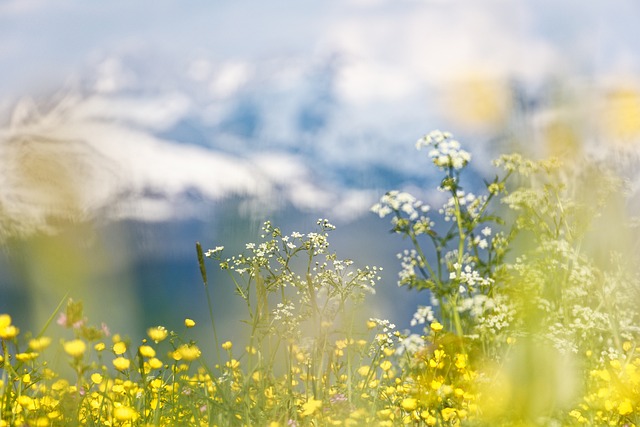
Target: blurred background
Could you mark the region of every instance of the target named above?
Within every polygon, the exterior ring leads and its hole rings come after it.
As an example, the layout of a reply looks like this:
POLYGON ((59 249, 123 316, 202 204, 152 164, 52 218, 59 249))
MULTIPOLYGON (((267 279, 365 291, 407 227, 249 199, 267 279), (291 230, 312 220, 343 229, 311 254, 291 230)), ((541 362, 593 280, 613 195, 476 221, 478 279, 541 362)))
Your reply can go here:
MULTIPOLYGON (((418 304, 428 304, 429 296, 397 288, 397 254, 406 244, 388 232, 391 226, 368 211, 371 205, 389 189, 408 190, 437 208, 442 201, 434 187, 440 182, 425 153, 415 152, 415 140, 433 129, 450 130, 473 155, 470 189, 495 174, 489 161, 500 153, 518 150, 536 157, 594 155, 617 162, 635 194, 638 186, 640 115, 640 2, 629 0, 585 3, 576 1, 338 0, 148 1, 0 0, 0 312, 9 312, 23 329, 39 330, 65 295, 84 300, 90 323, 106 322, 112 330, 140 338, 147 327, 158 324, 179 329, 185 316, 207 323, 207 311, 195 251, 196 240, 206 249, 224 245, 229 256, 244 248, 244 243, 257 240, 261 223, 269 218, 287 233, 314 231, 317 218, 327 218, 338 227, 330 241, 340 257, 385 267, 378 292, 369 305, 371 316, 389 319, 404 329, 418 304)), ((235 305, 231 283, 209 263, 215 309, 222 323, 220 336, 232 339, 235 305)))

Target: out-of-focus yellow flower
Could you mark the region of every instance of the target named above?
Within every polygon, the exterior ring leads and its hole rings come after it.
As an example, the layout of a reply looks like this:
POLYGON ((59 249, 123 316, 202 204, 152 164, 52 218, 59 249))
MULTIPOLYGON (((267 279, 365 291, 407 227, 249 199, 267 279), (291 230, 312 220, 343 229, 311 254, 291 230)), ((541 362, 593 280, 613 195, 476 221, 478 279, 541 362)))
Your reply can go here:
POLYGON ((192 361, 200 357, 201 353, 200 349, 195 345, 190 345, 184 344, 179 347, 173 352, 173 358, 176 360, 192 361))
POLYGON ((229 350, 231 349, 233 345, 231 341, 226 341, 220 346, 225 350, 229 350))
POLYGON ((197 323, 193 320, 189 318, 186 318, 184 322, 184 323, 187 328, 191 328, 195 326, 196 324, 197 323))
POLYGON ((619 414, 623 416, 629 414, 633 412, 633 406, 631 402, 629 399, 625 399, 624 401, 620 403, 617 409, 619 414))
POLYGON ((380 367, 383 371, 387 371, 392 367, 392 363, 390 361, 386 360, 385 360, 380 363, 380 367))
POLYGON ((225 365, 226 366, 231 369, 236 369, 240 366, 240 362, 239 361, 235 359, 230 359, 232 360, 227 361, 225 365))
POLYGON ((443 325, 436 321, 435 321, 430 324, 431 331, 438 332, 442 330, 443 329, 443 325))
POLYGON ((144 357, 152 358, 155 357, 156 353, 154 349, 150 346, 146 345, 143 345, 139 347, 139 353, 144 357))
POLYGON ((8 314, 0 314, 0 330, 6 327, 11 325, 12 321, 11 316, 8 314))
POLYGON ((443 408, 441 412, 442 417, 444 421, 448 421, 452 418, 457 414, 457 412, 455 408, 443 408))
POLYGON ((135 418, 136 413, 135 409, 132 408, 127 406, 120 406, 114 408, 113 413, 114 418, 119 421, 129 421, 135 418))
POLYGON ((116 355, 120 355, 125 353, 127 349, 127 347, 125 343, 121 341, 117 342, 113 345, 113 350, 116 355))
POLYGON ((321 400, 317 400, 313 398, 310 398, 309 400, 302 405, 302 410, 300 415, 303 417, 310 416, 322 407, 322 402, 321 400))
POLYGON ((366 365, 364 365, 357 369, 358 374, 362 376, 366 376, 368 375, 370 371, 370 367, 366 365))
POLYGON ((162 367, 163 366, 163 362, 158 359, 154 357, 152 357, 148 362, 148 363, 152 370, 153 369, 158 369, 162 367))
POLYGON ((26 395, 20 395, 17 399, 18 404, 24 408, 31 411, 36 410, 36 405, 33 399, 30 397, 26 395))
POLYGON ((406 398, 402 400, 401 405, 401 406, 404 410, 409 412, 414 410, 417 409, 418 404, 417 399, 413 398, 406 398))
POLYGON ((29 348, 35 351, 41 351, 45 349, 49 346, 51 342, 51 338, 50 337, 42 336, 44 337, 34 338, 29 341, 29 348))
POLYGON ((82 356, 86 350, 86 343, 80 339, 76 339, 64 343, 63 347, 65 352, 69 355, 75 358, 78 358, 82 356))
POLYGON ((113 364, 115 368, 121 371, 127 370, 130 366, 130 360, 126 358, 122 357, 118 357, 112 361, 113 364))
POLYGON ((11 315, 5 314, 0 314, 0 338, 5 339, 11 339, 18 335, 19 329, 10 323, 12 323, 11 315))
POLYGON ((102 383, 103 379, 103 376, 99 373, 95 373, 90 376, 91 380, 94 384, 98 384, 102 383))
POLYGON ((23 362, 25 362, 33 360, 39 356, 39 353, 35 352, 29 352, 25 353, 19 353, 15 355, 16 360, 23 362))
POLYGON ((162 341, 167 338, 168 334, 168 331, 162 326, 158 326, 156 327, 150 328, 146 331, 150 339, 157 343, 162 341))

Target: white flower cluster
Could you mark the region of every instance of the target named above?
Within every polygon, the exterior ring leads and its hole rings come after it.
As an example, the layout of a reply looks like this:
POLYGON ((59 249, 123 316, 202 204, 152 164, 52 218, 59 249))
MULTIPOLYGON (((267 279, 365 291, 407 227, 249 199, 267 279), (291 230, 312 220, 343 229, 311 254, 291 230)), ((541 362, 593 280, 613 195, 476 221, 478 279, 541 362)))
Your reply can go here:
POLYGON ((431 323, 435 320, 435 316, 433 310, 431 306, 418 306, 418 308, 414 314, 412 320, 410 321, 410 325, 413 326, 425 324, 427 322, 431 323))
MULTIPOLYGON (((394 332, 396 325, 388 321, 390 320, 375 318, 370 318, 368 321, 373 323, 381 331, 376 335, 375 340, 380 348, 393 347, 394 343, 393 336, 394 338, 394 332)), ((370 350, 371 354, 376 351, 376 349, 372 347, 370 350)))
POLYGON ((461 312, 468 312, 475 320, 477 330, 483 334, 497 336, 503 333, 514 321, 516 313, 515 309, 504 296, 497 296, 492 298, 482 294, 478 294, 470 298, 463 299, 458 309, 461 312))
POLYGON ((401 355, 406 352, 407 354, 412 355, 426 347, 427 343, 423 337, 417 334, 411 334, 402 340, 398 346, 396 352, 397 355, 401 355))
POLYGON ((444 216, 445 221, 449 222, 456 221, 456 199, 461 210, 465 210, 472 220, 475 220, 480 214, 487 200, 487 196, 477 196, 472 193, 466 193, 462 190, 458 190, 455 198, 451 196, 439 211, 440 214, 444 216))
POLYGON ((419 255, 415 249, 410 250, 406 249, 404 251, 396 255, 401 263, 401 268, 402 268, 398 274, 398 286, 401 286, 415 282, 416 274, 415 270, 416 266, 420 266, 424 267, 423 263, 420 259, 419 255))
POLYGON ((464 293, 468 290, 473 291, 477 285, 481 287, 487 287, 494 283, 494 279, 482 277, 477 271, 473 269, 471 265, 465 265, 460 271, 459 277, 457 272, 460 268, 460 264, 454 263, 454 271, 451 271, 449 276, 450 280, 457 280, 460 284, 459 292, 464 293))
POLYGON ((215 248, 207 250, 204 255, 207 257, 214 257, 216 256, 224 250, 224 246, 216 246, 215 248))
POLYGON ((418 140, 415 147, 419 150, 423 147, 427 147, 431 148, 428 154, 434 164, 442 170, 451 168, 460 170, 467 165, 471 159, 470 153, 462 149, 459 142, 453 139, 453 135, 448 132, 444 132, 437 130, 431 132, 418 140))
POLYGON ((381 219, 394 212, 403 213, 407 215, 409 219, 414 220, 418 219, 421 213, 425 213, 429 211, 430 207, 414 197, 414 196, 406 192, 401 192, 397 190, 393 190, 388 192, 380 198, 380 202, 373 205, 371 211, 378 214, 381 219))

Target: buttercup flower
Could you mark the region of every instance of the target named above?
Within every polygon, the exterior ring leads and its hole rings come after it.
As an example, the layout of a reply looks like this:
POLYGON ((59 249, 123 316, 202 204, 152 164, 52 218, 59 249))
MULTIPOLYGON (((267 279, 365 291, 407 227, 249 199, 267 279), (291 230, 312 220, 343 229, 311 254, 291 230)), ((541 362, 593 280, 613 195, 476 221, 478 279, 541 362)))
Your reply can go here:
POLYGON ((82 356, 86 350, 86 343, 80 339, 76 339, 63 343, 64 350, 67 354, 75 358, 78 358, 82 356))

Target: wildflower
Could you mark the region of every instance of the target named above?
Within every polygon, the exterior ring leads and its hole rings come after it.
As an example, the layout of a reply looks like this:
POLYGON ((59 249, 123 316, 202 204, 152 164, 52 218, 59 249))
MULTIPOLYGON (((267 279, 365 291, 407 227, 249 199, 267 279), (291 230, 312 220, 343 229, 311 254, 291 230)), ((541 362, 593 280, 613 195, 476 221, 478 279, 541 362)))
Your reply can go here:
POLYGON ((368 375, 370 371, 370 367, 366 365, 364 365, 359 368, 358 369, 357 371, 359 375, 363 376, 363 377, 368 375))
POLYGON ((302 409, 301 416, 304 417, 311 415, 321 408, 322 406, 322 402, 321 400, 317 400, 313 398, 309 398, 309 400, 302 405, 302 409))
POLYGON ((120 355, 125 353, 127 349, 127 347, 125 343, 121 341, 119 341, 113 345, 113 350, 116 355, 120 355))
POLYGON ((153 369, 158 369, 162 367, 163 365, 162 361, 154 357, 152 357, 148 362, 150 368, 153 369))
POLYGON ((147 330, 147 334, 149 337, 151 339, 156 343, 160 342, 167 338, 168 334, 167 329, 162 326, 158 326, 156 327, 150 328, 147 330))
POLYGON ((15 337, 19 334, 19 329, 15 326, 10 324, 11 320, 10 316, 5 314, 6 315, 0 315, 0 338, 5 339, 11 339, 15 337))
POLYGON ((138 351, 143 357, 147 357, 151 358, 155 357, 156 353, 154 349, 150 346, 146 345, 141 345, 143 346, 140 346, 138 351))
POLYGON ((617 409, 619 414, 623 416, 629 414, 633 412, 633 406, 629 399, 625 399, 624 401, 620 403, 617 409))
POLYGON ((85 342, 79 339, 75 339, 64 343, 63 347, 65 352, 69 355, 75 358, 78 358, 82 356, 86 350, 86 346, 85 342))
POLYGON ((35 352, 28 352, 26 353, 19 353, 15 355, 16 360, 23 362, 27 362, 28 361, 33 360, 39 356, 39 353, 35 352))
POLYGON ((412 411, 416 409, 418 405, 417 399, 413 398, 404 398, 401 403, 401 407, 406 411, 408 412, 412 411))
POLYGON ((130 360, 126 358, 122 357, 118 357, 112 361, 113 364, 115 368, 121 371, 127 370, 130 366, 130 360))
POLYGON ((98 384, 102 383, 103 379, 103 376, 99 373, 95 373, 90 376, 92 382, 97 385, 98 384))
POLYGON ((216 246, 215 248, 207 250, 204 255, 207 257, 213 257, 218 254, 224 250, 224 246, 216 246))
POLYGON ((443 417, 444 421, 448 421, 453 418, 456 414, 457 412, 455 408, 443 408, 441 411, 442 419, 443 417))
POLYGON ((200 349, 195 345, 191 345, 183 344, 175 350, 173 354, 176 359, 176 352, 179 358, 175 360, 193 361, 199 357, 200 357, 201 353, 200 349))
POLYGON ((114 408, 113 413, 114 418, 119 421, 129 421, 135 418, 136 412, 133 408, 126 406, 119 406, 114 408))
POLYGON ((231 349, 233 345, 231 341, 226 341, 220 346, 225 350, 229 350, 231 349))
POLYGON ((45 349, 49 346, 51 342, 51 338, 50 337, 42 336, 44 337, 35 338, 30 340, 29 343, 29 348, 35 351, 41 351, 45 349))
POLYGON ((388 360, 386 360, 380 363, 380 368, 384 371, 386 372, 387 371, 392 367, 392 363, 388 360))
POLYGON ((435 321, 431 323, 430 327, 432 331, 437 332, 441 331, 443 329, 443 325, 436 321, 435 321))
POLYGON ((193 320, 189 318, 186 318, 184 321, 184 323, 187 328, 191 328, 195 326, 196 324, 197 323, 193 320))
POLYGON ((235 370, 235 369, 239 368, 240 364, 240 362, 239 361, 235 359, 230 359, 232 360, 227 361, 225 365, 226 366, 231 369, 235 370))
POLYGON ((107 346, 103 343, 101 342, 94 345, 94 349, 98 352, 104 351, 106 347, 107 346))

